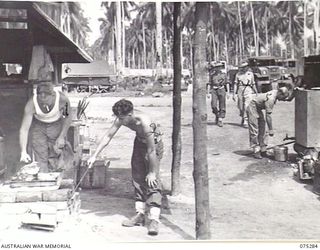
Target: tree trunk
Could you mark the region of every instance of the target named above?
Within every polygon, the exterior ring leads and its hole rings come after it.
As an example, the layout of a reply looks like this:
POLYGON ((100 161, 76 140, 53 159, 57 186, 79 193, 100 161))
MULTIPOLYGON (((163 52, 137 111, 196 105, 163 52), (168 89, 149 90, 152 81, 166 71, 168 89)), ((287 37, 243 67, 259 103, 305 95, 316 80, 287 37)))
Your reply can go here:
POLYGON ((215 36, 214 27, 212 27, 212 35, 213 33, 212 38, 212 44, 214 56, 213 55, 213 60, 216 61, 217 61, 217 50, 215 40, 215 36))
POLYGON ((191 32, 189 32, 189 36, 190 40, 189 38, 190 50, 190 65, 191 69, 192 77, 194 77, 194 70, 193 55, 193 51, 192 40, 192 36, 191 32))
POLYGON ((273 56, 274 54, 274 37, 272 34, 271 39, 271 43, 270 56, 273 56))
POLYGON ((252 4, 252 2, 250 2, 251 15, 252 21, 253 31, 254 39, 255 55, 255 56, 259 56, 259 48, 257 42, 257 33, 255 23, 254 12, 252 4))
POLYGON ((217 39, 218 37, 217 42, 217 48, 216 49, 217 53, 216 60, 214 61, 219 61, 220 59, 220 43, 219 34, 217 34, 217 39))
POLYGON ((195 18, 195 22, 194 57, 194 71, 193 102, 193 140, 194 146, 193 155, 194 166, 193 175, 195 187, 195 199, 196 221, 196 239, 210 239, 211 236, 210 231, 210 219, 209 196, 209 183, 208 174, 207 151, 207 121, 206 98, 206 84, 208 80, 208 73, 206 69, 206 30, 208 19, 208 4, 201 2, 202 3, 196 2, 195 18))
POLYGON ((266 39, 265 37, 266 41, 266 55, 269 55, 269 44, 268 29, 268 22, 269 16, 267 12, 265 12, 265 35, 266 39))
POLYGON ((292 17, 291 8, 291 4, 292 3, 288 2, 289 8, 289 32, 290 40, 291 56, 292 60, 294 57, 294 44, 293 40, 292 27, 292 17))
POLYGON ((243 56, 243 52, 241 42, 241 36, 240 34, 239 45, 239 49, 240 61, 242 61, 243 56))
POLYGON ((164 40, 165 52, 164 50, 165 54, 165 60, 164 58, 166 73, 166 77, 167 75, 167 73, 169 68, 169 64, 168 51, 168 42, 167 33, 168 32, 164 31, 164 40))
MULTIPOLYGON (((183 70, 184 66, 184 62, 183 58, 184 60, 183 53, 183 35, 180 29, 180 51, 181 63, 181 67, 183 70)), ((174 60, 174 58, 172 59, 174 60)), ((174 63, 174 61, 172 62, 174 63)), ((181 8, 181 5, 180 6, 181 8)))
POLYGON ((151 61, 152 65, 151 66, 154 71, 155 65, 155 59, 154 54, 155 56, 155 51, 154 42, 155 44, 154 37, 154 30, 152 30, 151 35, 151 44, 152 42, 151 46, 152 45, 151 49, 152 53, 152 63, 151 61))
POLYGON ((117 23, 116 30, 116 35, 117 33, 116 40, 117 40, 116 45, 117 64, 117 74, 121 74, 120 73, 122 70, 122 59, 121 52, 122 54, 121 45, 122 41, 121 36, 122 31, 121 26, 121 3, 122 2, 118 1, 116 3, 116 21, 117 19, 116 25, 117 23))
POLYGON ((135 70, 136 68, 136 64, 135 53, 135 49, 133 49, 132 54, 132 59, 133 63, 132 61, 133 67, 135 70))
POLYGON ((236 66, 239 65, 239 62, 238 57, 239 53, 238 50, 239 52, 238 45, 238 39, 236 39, 236 49, 235 62, 236 66))
POLYGON ((229 65, 229 61, 228 50, 228 46, 227 35, 228 34, 224 33, 225 47, 225 56, 227 65, 229 65))
POLYGON ((121 2, 121 13, 122 19, 121 23, 122 27, 122 67, 126 68, 125 67, 125 57, 126 59, 125 52, 126 47, 125 40, 125 20, 124 7, 125 9, 124 4, 124 2, 121 2))
POLYGON ((304 2, 304 56, 307 56, 308 54, 308 39, 306 35, 307 31, 307 2, 304 2))
POLYGON ((157 61, 157 79, 161 78, 162 76, 162 66, 163 62, 162 55, 162 6, 161 1, 156 1, 156 30, 157 34, 156 39, 157 61))
POLYGON ((171 189, 172 195, 176 195, 180 193, 180 177, 181 155, 181 15, 181 2, 175 2, 174 5, 173 19, 174 27, 173 53, 173 73, 174 71, 173 80, 173 121, 172 144, 172 154, 171 179, 171 189))
POLYGON ((131 66, 131 62, 130 53, 128 50, 128 58, 127 56, 128 67, 130 70, 131 66))
POLYGON ((240 39, 241 43, 240 48, 241 46, 240 51, 242 53, 241 56, 241 60, 242 60, 244 53, 244 47, 245 49, 244 42, 244 38, 242 25, 241 12, 240 7, 240 3, 238 0, 237 4, 238 10, 239 21, 240 29, 240 39))
POLYGON ((315 46, 315 54, 319 54, 319 39, 318 41, 319 33, 319 4, 316 0, 315 2, 314 19, 314 32, 315 36, 314 40, 315 46))
POLYGON ((148 68, 147 67, 147 58, 146 47, 146 43, 145 30, 144 21, 142 21, 142 25, 143 39, 143 55, 144 69, 148 68))

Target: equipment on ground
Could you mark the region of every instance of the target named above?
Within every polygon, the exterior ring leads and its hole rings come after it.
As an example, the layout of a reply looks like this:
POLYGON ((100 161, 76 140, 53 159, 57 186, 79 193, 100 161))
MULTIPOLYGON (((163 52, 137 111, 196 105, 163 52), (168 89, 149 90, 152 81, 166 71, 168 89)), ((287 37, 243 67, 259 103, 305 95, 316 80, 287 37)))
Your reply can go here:
POLYGON ((319 181, 319 167, 320 137, 319 123, 320 119, 320 91, 317 89, 310 88, 312 89, 298 90, 295 94, 295 134, 296 142, 293 149, 298 153, 297 166, 293 173, 301 180, 313 180, 314 184, 314 190, 320 190, 317 184, 319 181))

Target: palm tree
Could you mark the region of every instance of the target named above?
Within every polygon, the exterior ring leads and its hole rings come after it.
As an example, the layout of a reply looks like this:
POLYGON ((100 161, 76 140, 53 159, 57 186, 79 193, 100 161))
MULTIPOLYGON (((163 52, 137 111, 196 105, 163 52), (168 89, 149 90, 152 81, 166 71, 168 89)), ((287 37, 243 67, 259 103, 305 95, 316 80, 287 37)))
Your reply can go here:
POLYGON ((36 4, 60 27, 61 31, 65 31, 71 38, 75 42, 82 48, 87 49, 88 45, 86 38, 87 38, 87 33, 91 31, 88 18, 84 18, 84 13, 80 3, 78 2, 62 2, 64 3, 37 2, 36 4), (62 16, 63 17, 67 20, 63 20, 62 16))
POLYGON ((162 77, 162 66, 163 62, 162 57, 162 4, 160 1, 156 1, 156 43, 156 50, 157 60, 156 58, 157 66, 157 77, 158 79, 162 77))
POLYGON ((295 45, 299 45, 298 44, 301 39, 303 32, 303 12, 300 12, 299 9, 300 5, 302 8, 301 2, 295 1, 279 1, 276 6, 280 9, 283 15, 283 17, 279 19, 283 21, 278 23, 280 23, 279 27, 282 34, 286 34, 288 30, 289 39, 289 43, 291 50, 291 57, 294 58, 295 54, 295 45))
POLYGON ((100 24, 100 29, 101 37, 95 42, 98 42, 100 47, 101 52, 104 56, 105 54, 106 60, 110 63, 108 64, 113 64, 114 62, 114 49, 115 41, 114 28, 112 23, 106 18, 100 18, 98 19, 101 23, 100 24))
POLYGON ((240 42, 241 40, 240 49, 240 55, 241 61, 244 53, 245 46, 244 43, 244 37, 242 23, 241 12, 240 7, 240 3, 238 0, 237 4, 238 14, 239 19, 240 35, 240 42))
POLYGON ((259 48, 257 40, 257 34, 258 36, 256 29, 254 14, 254 10, 252 4, 253 6, 252 2, 250 2, 250 6, 252 22, 253 32, 254 39, 255 55, 258 56, 259 54, 259 48))
POLYGON ((278 9, 276 7, 274 2, 260 2, 254 5, 255 13, 255 17, 263 17, 262 22, 257 22, 257 29, 260 31, 264 30, 265 35, 264 40, 264 45, 266 52, 268 56, 271 52, 269 44, 269 37, 273 35, 276 35, 277 31, 277 22, 275 22, 281 14, 280 14, 278 9))
POLYGON ((130 27, 127 32, 126 41, 127 47, 130 52, 131 52, 132 60, 132 64, 135 68, 137 64, 139 69, 140 67, 141 69, 141 59, 141 55, 143 55, 142 51, 144 50, 144 46, 143 33, 141 28, 141 24, 138 19, 134 19, 131 24, 130 27))
POLYGON ((210 220, 209 197, 209 188, 207 154, 207 129, 206 92, 207 73, 206 68, 206 58, 207 60, 206 51, 206 31, 208 20, 208 4, 201 2, 202 3, 196 2, 195 21, 194 58, 194 75, 193 98, 193 126, 194 140, 193 138, 194 146, 194 166, 193 175, 195 186, 196 225, 196 239, 210 239, 210 220))

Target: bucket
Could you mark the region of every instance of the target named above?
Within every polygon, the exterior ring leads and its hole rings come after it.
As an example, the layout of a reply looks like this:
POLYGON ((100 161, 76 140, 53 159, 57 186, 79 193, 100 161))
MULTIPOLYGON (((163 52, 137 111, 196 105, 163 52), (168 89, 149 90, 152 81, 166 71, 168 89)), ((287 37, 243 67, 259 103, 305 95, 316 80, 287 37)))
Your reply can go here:
POLYGON ((284 146, 275 146, 274 149, 274 158, 276 161, 280 161, 283 162, 287 161, 288 157, 288 147, 284 146))

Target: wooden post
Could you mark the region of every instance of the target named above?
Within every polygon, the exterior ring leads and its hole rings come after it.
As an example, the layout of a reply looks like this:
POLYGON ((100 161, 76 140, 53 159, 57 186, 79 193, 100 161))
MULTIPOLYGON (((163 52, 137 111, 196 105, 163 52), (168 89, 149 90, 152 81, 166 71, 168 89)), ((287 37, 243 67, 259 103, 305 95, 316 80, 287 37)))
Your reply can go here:
POLYGON ((203 2, 196 2, 195 21, 194 59, 194 75, 195 73, 193 91, 193 135, 194 151, 193 149, 194 157, 194 166, 193 175, 195 186, 195 197, 196 219, 196 239, 210 239, 211 236, 210 231, 210 220, 209 197, 209 184, 208 175, 207 152, 207 121, 206 98, 206 84, 208 81, 208 73, 206 67, 206 41, 207 31, 206 31, 208 16, 208 4, 203 2))

